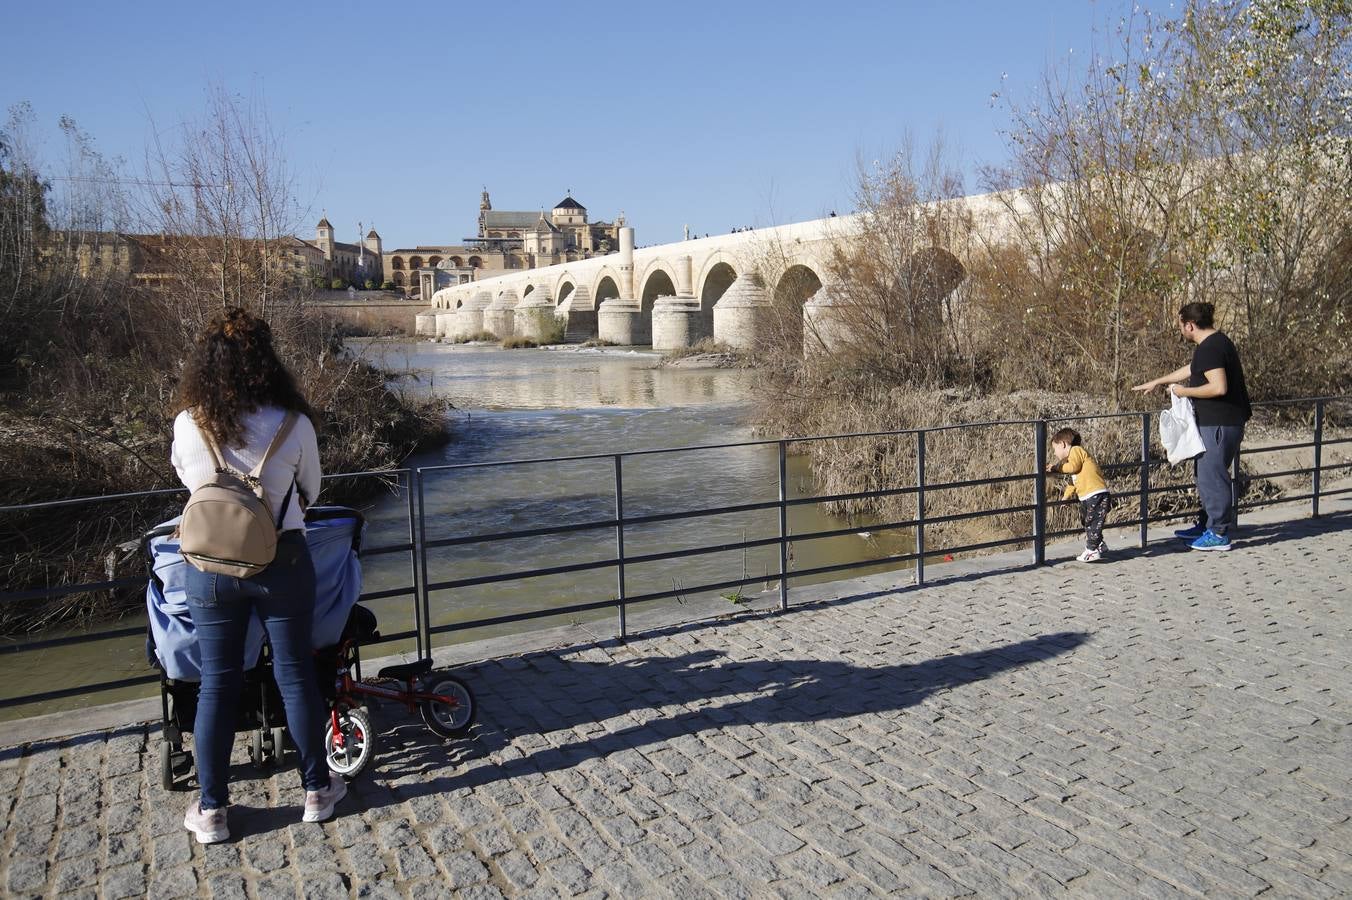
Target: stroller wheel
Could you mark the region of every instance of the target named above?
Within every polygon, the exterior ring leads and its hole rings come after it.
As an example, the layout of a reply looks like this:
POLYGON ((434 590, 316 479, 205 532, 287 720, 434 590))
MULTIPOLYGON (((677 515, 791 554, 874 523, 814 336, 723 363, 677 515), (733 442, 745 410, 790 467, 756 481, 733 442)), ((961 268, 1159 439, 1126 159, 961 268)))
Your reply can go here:
POLYGON ((367 714, 356 708, 337 710, 332 716, 325 733, 325 743, 327 762, 330 770, 348 778, 353 778, 365 767, 373 754, 374 740, 367 714))
POLYGON ((268 750, 267 743, 269 739, 265 729, 260 728, 253 730, 250 734, 249 752, 250 760, 257 769, 266 769, 272 766, 272 758, 268 750))
POLYGON ((425 700, 420 705, 420 712, 426 726, 435 733, 443 737, 460 737, 468 732, 475 716, 475 703, 473 695, 467 684, 454 676, 442 675, 431 680, 422 688, 423 692, 445 697, 452 702, 425 700))
POLYGON ((165 741, 160 744, 159 753, 160 770, 162 787, 166 790, 171 791, 175 789, 175 775, 173 767, 173 751, 171 745, 165 741))
POLYGON ((275 764, 280 765, 285 760, 286 737, 286 729, 280 725, 271 729, 271 740, 272 744, 271 751, 275 764))

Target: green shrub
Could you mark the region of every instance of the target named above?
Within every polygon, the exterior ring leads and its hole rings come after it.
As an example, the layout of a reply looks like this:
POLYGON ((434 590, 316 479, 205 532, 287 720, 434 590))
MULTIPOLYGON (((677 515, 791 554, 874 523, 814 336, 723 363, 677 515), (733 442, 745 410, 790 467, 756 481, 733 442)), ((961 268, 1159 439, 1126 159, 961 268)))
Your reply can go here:
POLYGON ((535 348, 539 346, 539 343, 533 339, 517 335, 513 335, 502 340, 501 345, 503 349, 520 349, 535 348))
POLYGON ((364 290, 375 290, 377 287, 377 282, 373 279, 366 279, 364 283, 364 290))
POLYGON ((347 283, 341 278, 333 278, 328 286, 333 290, 340 290, 347 287, 347 283))

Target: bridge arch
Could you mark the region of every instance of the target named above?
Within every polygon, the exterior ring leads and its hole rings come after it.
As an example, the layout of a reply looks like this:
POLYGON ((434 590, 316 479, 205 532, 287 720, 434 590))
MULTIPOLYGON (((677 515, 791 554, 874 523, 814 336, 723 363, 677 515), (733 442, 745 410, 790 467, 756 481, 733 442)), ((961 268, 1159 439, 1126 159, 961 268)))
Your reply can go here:
POLYGON ((663 296, 676 296, 675 276, 664 263, 654 263, 645 274, 640 292, 640 304, 642 311, 646 314, 650 313, 657 298, 663 296))
POLYGON ((565 279, 560 282, 556 289, 556 306, 562 306, 573 294, 575 290, 575 284, 570 280, 565 279))
POLYGON ((711 317, 714 306, 736 279, 739 273, 730 260, 719 255, 707 262, 699 280, 698 296, 700 300, 701 311, 706 315, 711 317))
POLYGON ((803 308, 805 303, 822 288, 822 279, 816 270, 804 263, 793 263, 786 268, 774 286, 772 296, 773 315, 771 340, 796 354, 801 354, 803 345, 803 308))
POLYGON ((609 299, 618 298, 620 294, 617 279, 613 273, 605 272, 598 279, 592 292, 595 304, 599 307, 602 302, 609 299))

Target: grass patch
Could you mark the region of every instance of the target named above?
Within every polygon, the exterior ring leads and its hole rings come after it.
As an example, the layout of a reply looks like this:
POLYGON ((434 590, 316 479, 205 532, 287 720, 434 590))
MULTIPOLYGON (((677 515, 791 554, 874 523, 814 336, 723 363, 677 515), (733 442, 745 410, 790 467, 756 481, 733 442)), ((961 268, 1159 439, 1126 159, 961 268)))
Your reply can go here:
POLYGON ((501 340, 501 347, 504 349, 525 349, 536 348, 540 346, 539 342, 527 337, 516 335, 501 340))

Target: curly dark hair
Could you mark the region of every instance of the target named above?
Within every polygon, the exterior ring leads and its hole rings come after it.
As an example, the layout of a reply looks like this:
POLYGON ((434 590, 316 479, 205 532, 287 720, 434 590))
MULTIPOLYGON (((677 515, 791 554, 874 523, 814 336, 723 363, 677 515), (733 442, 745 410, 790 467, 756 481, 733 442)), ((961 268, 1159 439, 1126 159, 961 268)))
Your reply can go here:
POLYGON ((243 433, 242 416, 265 405, 272 405, 313 417, 309 406, 297 387, 293 376, 279 358, 273 346, 272 332, 267 322, 239 307, 214 316, 196 341, 178 389, 178 410, 188 410, 199 427, 209 432, 219 446, 234 446, 243 433))

